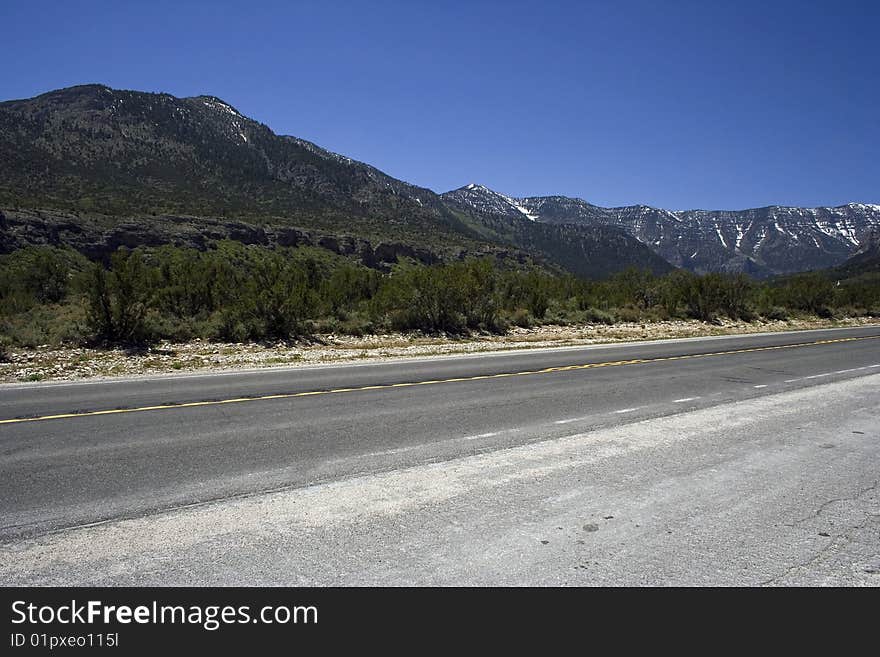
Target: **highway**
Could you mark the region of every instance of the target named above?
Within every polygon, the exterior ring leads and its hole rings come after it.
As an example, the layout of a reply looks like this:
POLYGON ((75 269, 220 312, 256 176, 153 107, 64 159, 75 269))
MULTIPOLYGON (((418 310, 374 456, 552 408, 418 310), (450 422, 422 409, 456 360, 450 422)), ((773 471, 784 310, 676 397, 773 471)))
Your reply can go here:
MULTIPOLYGON (((773 441, 790 440, 792 408, 802 417, 819 413, 813 424, 818 435, 837 432, 846 422, 861 422, 855 434, 863 449, 838 478, 818 481, 816 485, 862 490, 876 481, 880 363, 880 327, 858 328, 512 352, 355 365, 293 368, 58 384, 0 385, 0 544, 15 554, 35 541, 72 540, 76 533, 165 519, 188 513, 215 513, 221 506, 254 504, 283 494, 308 496, 331 485, 434 468, 465 467, 475 459, 510 458, 520 450, 557 450, 569 440, 618 440, 621 431, 639 430, 640 440, 668 446, 660 469, 690 462, 670 436, 673 424, 703 419, 706 446, 697 441, 690 448, 707 458, 706 448, 728 438, 744 449, 752 442, 737 414, 763 418, 762 448, 776 453, 773 441), (836 395, 841 418, 820 407, 836 395), (725 433, 724 423, 740 422, 725 433)), ((308 578, 302 572, 276 583, 353 583, 359 579, 308 578)), ((656 464, 646 474, 623 468, 615 472, 617 484, 659 474, 656 464)), ((453 583, 512 581, 480 572, 449 579, 453 583)), ((421 564, 425 579, 373 575, 367 582, 435 582, 421 564)), ((14 563, 5 573, 7 581, 32 583, 14 563)), ((204 570, 199 581, 179 575, 172 581, 229 583, 234 577, 214 581, 204 570)), ((86 568, 78 582, 107 581, 86 568)), ((139 574, 125 583, 168 583, 139 574)), ((463 522, 450 515, 443 531, 452 531, 463 522)), ((571 583, 549 578, 530 578, 537 583, 571 583)), ((392 492, 371 489, 380 499, 393 498, 392 492)), ((377 499, 360 498, 365 508, 378 504, 377 499)), ((710 504, 711 497, 693 499, 696 506, 710 504)), ((28 573, 39 573, 38 564, 30 563, 28 573)), ((60 582, 43 573, 42 583, 60 582)), ((810 461, 804 468, 826 466, 810 461)))

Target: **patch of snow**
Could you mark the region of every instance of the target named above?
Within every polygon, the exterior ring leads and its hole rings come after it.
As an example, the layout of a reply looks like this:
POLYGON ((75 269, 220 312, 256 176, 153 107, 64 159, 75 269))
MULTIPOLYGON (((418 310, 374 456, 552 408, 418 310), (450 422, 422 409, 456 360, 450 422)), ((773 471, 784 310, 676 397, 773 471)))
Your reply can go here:
POLYGON ((757 251, 767 236, 766 228, 762 226, 758 235, 759 239, 755 244, 753 248, 753 252, 757 252, 757 251))
POLYGON ((842 238, 845 239, 854 245, 858 245, 859 243, 856 237, 856 231, 854 226, 848 224, 846 219, 842 219, 840 223, 836 225, 827 221, 816 219, 815 224, 816 228, 821 232, 833 238, 838 239, 842 238))
POLYGON ((739 250, 743 239, 747 231, 743 229, 741 224, 737 223, 735 226, 737 233, 735 244, 735 249, 739 250))
POLYGON ((217 111, 221 111, 235 116, 240 117, 242 116, 232 107, 216 99, 209 99, 203 99, 203 103, 209 108, 217 111))
POLYGON ((866 210, 876 212, 880 212, 880 205, 873 204, 853 203, 849 203, 848 207, 859 210, 866 210))
POLYGON ((514 202, 513 206, 531 221, 537 221, 538 216, 530 213, 526 208, 514 202))

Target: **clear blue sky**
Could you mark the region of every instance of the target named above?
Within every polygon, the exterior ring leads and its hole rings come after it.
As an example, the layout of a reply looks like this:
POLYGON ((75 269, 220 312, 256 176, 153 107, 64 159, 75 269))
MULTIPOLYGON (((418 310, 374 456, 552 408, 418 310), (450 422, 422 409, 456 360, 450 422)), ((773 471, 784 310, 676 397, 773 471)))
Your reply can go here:
POLYGON ((772 204, 817 205, 880 201, 880 2, 819 1, 581 2, 284 2, 166 2, 1 0, 3 66, 0 81, 0 99, 28 97, 55 88, 94 81, 121 88, 168 92, 180 96, 214 94, 281 134, 293 134, 373 165, 397 177, 441 192, 475 181, 511 195, 566 194, 606 206, 642 202, 668 208, 741 208, 772 204))

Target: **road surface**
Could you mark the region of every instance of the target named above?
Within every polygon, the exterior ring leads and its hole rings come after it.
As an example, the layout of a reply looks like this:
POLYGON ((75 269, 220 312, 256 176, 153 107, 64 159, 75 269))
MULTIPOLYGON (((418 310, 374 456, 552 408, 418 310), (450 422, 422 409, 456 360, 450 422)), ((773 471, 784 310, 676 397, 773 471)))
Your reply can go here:
POLYGON ((67 384, 0 386, 0 583, 182 584, 535 583, 539 584, 640 583, 879 583, 877 465, 880 454, 880 327, 671 341, 369 364, 67 384))

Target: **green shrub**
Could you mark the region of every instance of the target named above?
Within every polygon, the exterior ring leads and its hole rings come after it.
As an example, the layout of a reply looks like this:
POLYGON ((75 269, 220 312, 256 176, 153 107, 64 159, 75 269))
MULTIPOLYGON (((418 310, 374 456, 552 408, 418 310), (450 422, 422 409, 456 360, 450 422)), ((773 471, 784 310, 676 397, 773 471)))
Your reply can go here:
POLYGON ((377 327, 369 318, 359 315, 353 315, 340 322, 338 329, 339 332, 347 335, 358 336, 358 337, 375 333, 377 332, 377 327))
POLYGON ((629 304, 615 310, 614 315, 619 322, 634 323, 641 321, 642 314, 639 309, 629 304))
POLYGON ((779 306, 774 306, 764 313, 764 317, 769 320, 778 321, 784 321, 789 319, 789 314, 786 309, 779 306))
POLYGON ((151 288, 151 283, 140 252, 120 250, 112 255, 109 271, 99 264, 94 265, 88 275, 87 283, 88 297, 88 325, 97 340, 108 343, 133 344, 143 343, 150 338, 145 322, 151 288))
POLYGON ((719 322, 721 317, 751 321, 759 316, 786 320, 791 314, 829 317, 877 313, 880 306, 880 277, 869 274, 833 282, 825 274, 807 273, 759 283, 744 276, 714 273, 701 276, 681 270, 659 277, 633 269, 600 281, 589 281, 536 268, 516 269, 485 257, 428 266, 413 262, 397 264, 389 274, 371 270, 345 258, 307 247, 275 250, 223 241, 204 251, 167 246, 154 249, 119 250, 106 266, 93 265, 71 251, 41 247, 0 256, 0 331, 15 345, 55 344, 88 337, 107 343, 137 344, 156 339, 185 340, 197 338, 232 341, 289 339, 316 331, 361 335, 390 329, 459 335, 474 331, 504 332, 511 326, 658 321, 672 317, 688 317, 719 322))
POLYGON ((6 316, 25 311, 36 305, 55 304, 65 301, 70 291, 72 279, 81 268, 87 265, 84 258, 72 251, 50 247, 28 247, 0 257, 0 316, 6 316))
POLYGON ((592 307, 585 309, 583 317, 586 323, 613 325, 616 321, 615 316, 611 313, 592 307))
POLYGON ((830 317, 832 313, 830 309, 834 299, 834 286, 830 280, 817 272, 810 272, 789 277, 783 284, 775 289, 777 301, 782 305, 791 309, 804 311, 822 317, 830 317))
POLYGON ((253 317, 261 328, 259 337, 285 338, 302 334, 307 319, 313 316, 316 306, 315 294, 310 287, 307 270, 287 260, 280 254, 272 253, 255 261, 251 291, 253 304, 251 310, 253 317))
POLYGON ((508 321, 511 325, 523 328, 530 328, 533 323, 532 317, 528 310, 524 308, 516 308, 508 315, 508 321))
POLYGON ((35 347, 41 345, 56 345, 64 343, 79 343, 87 336, 85 307, 80 299, 71 299, 67 303, 40 305, 33 306, 24 311, 0 320, 0 330, 9 344, 25 347, 35 347))
POLYGON ((246 341, 251 336, 248 328, 238 313, 235 309, 224 309, 214 315, 210 324, 211 328, 207 337, 220 341, 237 343, 246 341))

